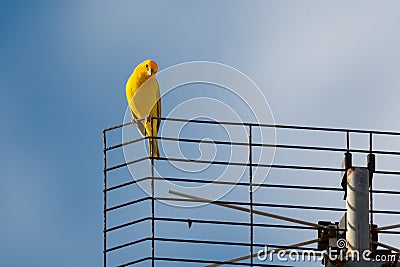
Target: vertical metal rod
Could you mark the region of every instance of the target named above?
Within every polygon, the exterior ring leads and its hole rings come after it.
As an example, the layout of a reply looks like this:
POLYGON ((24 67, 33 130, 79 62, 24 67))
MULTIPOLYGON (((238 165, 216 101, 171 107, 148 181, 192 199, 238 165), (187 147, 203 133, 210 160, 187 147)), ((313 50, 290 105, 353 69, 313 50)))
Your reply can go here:
POLYGON ((154 149, 153 144, 153 135, 154 137, 153 130, 153 122, 154 118, 150 116, 151 128, 151 135, 149 139, 150 145, 150 149, 149 154, 150 152, 151 166, 151 189, 152 199, 151 197, 152 204, 151 202, 152 208, 151 207, 152 216, 152 244, 152 267, 156 266, 155 265, 155 209, 155 199, 154 178, 154 160, 153 153, 154 149))
POLYGON ((373 141, 373 139, 372 141, 373 135, 371 131, 369 134, 370 139, 369 137, 369 145, 370 153, 372 153, 373 141))
MULTIPOLYGON (((371 235, 370 242, 370 251, 373 251, 373 237, 372 239, 373 231, 373 189, 372 183, 373 181, 372 176, 373 174, 371 168, 369 171, 369 179, 370 183, 369 187, 369 191, 370 203, 369 201, 370 207, 369 205, 370 213, 370 237, 371 235)), ((370 134, 370 138, 369 142, 370 150, 370 157, 372 157, 373 145, 373 135, 371 131, 370 134)))
POLYGON ((346 131, 346 136, 347 148, 347 152, 349 152, 350 146, 350 140, 349 131, 346 131))
POLYGON ((103 187, 104 185, 103 192, 103 266, 106 267, 107 263, 107 257, 106 253, 107 245, 106 239, 107 233, 106 235, 107 223, 107 215, 106 211, 107 207, 107 170, 106 172, 107 166, 107 161, 106 140, 106 132, 104 129, 102 133, 103 141, 103 162, 104 166, 103 171, 103 187))
MULTIPOLYGON (((249 125, 249 185, 250 215, 250 255, 254 255, 254 223, 253 202, 253 188, 252 190, 253 182, 253 172, 252 167, 253 169, 252 160, 252 127, 253 126, 249 125)), ((250 257, 250 266, 253 266, 253 257, 250 257)))

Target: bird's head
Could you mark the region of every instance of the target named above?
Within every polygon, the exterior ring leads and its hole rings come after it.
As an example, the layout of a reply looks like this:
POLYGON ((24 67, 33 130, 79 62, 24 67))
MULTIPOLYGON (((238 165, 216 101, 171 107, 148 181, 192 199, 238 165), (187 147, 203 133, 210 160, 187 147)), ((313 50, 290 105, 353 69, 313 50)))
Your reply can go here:
POLYGON ((153 75, 158 71, 158 66, 155 61, 149 60, 145 60, 137 66, 136 70, 140 72, 139 73, 147 78, 148 78, 153 75))

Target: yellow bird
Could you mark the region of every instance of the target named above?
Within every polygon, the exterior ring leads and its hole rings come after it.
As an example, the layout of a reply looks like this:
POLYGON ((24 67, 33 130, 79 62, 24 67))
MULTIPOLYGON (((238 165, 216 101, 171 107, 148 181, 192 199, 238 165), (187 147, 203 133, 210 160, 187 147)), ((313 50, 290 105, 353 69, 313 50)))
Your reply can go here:
MULTIPOLYGON (((156 78, 156 73, 158 70, 158 66, 153 60, 145 60, 136 67, 127 82, 126 87, 126 97, 132 114, 133 122, 137 127, 140 133, 144 136, 157 137, 158 130, 160 125, 160 120, 156 119, 149 120, 150 117, 161 117, 161 102, 159 85, 156 78)), ((149 139, 149 154, 154 157, 159 157, 158 140, 156 139, 149 139)))

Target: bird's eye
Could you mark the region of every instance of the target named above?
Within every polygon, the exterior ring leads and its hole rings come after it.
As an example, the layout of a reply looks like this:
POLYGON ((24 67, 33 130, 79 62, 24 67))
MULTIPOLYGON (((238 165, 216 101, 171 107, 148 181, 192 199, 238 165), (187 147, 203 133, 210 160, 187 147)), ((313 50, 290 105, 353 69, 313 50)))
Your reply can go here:
POLYGON ((146 68, 148 69, 148 64, 146 64, 146 68))

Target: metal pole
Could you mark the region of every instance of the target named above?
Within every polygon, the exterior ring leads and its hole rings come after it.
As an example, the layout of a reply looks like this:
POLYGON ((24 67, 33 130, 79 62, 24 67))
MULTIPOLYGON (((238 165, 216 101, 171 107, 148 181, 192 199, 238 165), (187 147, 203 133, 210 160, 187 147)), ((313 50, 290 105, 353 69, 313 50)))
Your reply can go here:
POLYGON ((347 172, 347 199, 346 203, 347 213, 347 231, 346 235, 347 243, 347 247, 350 254, 353 252, 362 254, 364 251, 369 250, 370 246, 369 219, 369 172, 367 168, 361 168, 358 167, 354 168, 350 168, 347 172))
POLYGON ((107 226, 107 211, 106 213, 107 207, 107 161, 106 140, 106 132, 104 129, 102 133, 103 139, 103 162, 104 166, 103 171, 103 187, 104 185, 103 192, 103 266, 106 267, 107 262, 106 253, 106 249, 107 244, 106 240, 107 232, 106 234, 107 226))

